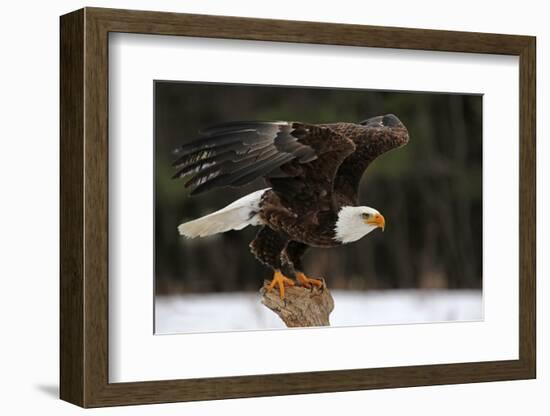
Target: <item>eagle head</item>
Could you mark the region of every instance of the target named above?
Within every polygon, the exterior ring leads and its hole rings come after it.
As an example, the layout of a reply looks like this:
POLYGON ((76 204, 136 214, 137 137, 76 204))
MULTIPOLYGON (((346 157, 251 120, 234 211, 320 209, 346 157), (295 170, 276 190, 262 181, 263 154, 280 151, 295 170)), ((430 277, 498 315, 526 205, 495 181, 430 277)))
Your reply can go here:
POLYGON ((344 244, 356 241, 377 228, 385 229, 385 219, 379 211, 373 208, 364 206, 343 206, 339 212, 335 227, 335 239, 344 244))

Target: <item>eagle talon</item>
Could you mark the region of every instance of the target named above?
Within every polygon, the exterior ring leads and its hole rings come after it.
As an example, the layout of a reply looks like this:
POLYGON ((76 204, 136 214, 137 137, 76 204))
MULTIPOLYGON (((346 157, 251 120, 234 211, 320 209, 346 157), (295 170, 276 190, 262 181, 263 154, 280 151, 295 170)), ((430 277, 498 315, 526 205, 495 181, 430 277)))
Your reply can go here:
POLYGON ((278 270, 274 271, 273 279, 267 287, 267 292, 271 291, 275 286, 278 286, 281 300, 283 300, 285 296, 285 284, 289 286, 295 286, 295 282, 291 279, 285 276, 278 270))
POLYGON ((324 280, 320 279, 316 279, 307 277, 304 273, 300 272, 296 272, 296 277, 297 279, 303 287, 310 288, 313 286, 311 285, 315 286, 320 289, 324 288, 325 285, 324 280))

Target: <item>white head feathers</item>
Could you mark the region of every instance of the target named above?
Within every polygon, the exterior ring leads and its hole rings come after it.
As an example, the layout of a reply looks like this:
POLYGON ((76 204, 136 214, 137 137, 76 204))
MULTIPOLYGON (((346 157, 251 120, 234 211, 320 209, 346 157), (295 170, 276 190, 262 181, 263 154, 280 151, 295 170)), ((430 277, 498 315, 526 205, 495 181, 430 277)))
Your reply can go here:
POLYGON ((362 206, 357 207, 353 206, 346 206, 341 208, 338 214, 338 219, 335 228, 335 239, 343 243, 348 243, 356 241, 377 228, 384 228, 385 224, 384 217, 376 209, 368 207, 362 206))

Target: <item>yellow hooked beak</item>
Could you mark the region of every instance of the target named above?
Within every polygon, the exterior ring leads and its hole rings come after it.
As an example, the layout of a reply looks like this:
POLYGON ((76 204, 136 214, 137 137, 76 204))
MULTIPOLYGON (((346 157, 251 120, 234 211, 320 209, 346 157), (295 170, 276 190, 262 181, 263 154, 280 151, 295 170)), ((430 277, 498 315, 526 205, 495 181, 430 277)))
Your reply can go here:
POLYGON ((375 214, 365 222, 368 223, 366 224, 373 225, 379 227, 384 231, 385 227, 385 221, 384 217, 380 214, 375 214))

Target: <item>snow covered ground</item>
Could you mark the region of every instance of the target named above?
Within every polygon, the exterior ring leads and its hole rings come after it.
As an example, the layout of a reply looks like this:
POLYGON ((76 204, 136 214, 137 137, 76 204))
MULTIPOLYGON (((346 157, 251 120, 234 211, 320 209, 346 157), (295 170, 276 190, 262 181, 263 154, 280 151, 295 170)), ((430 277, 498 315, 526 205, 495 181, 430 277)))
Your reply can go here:
MULTIPOLYGON (((333 290, 332 294, 335 302, 335 308, 330 318, 332 326, 372 325, 422 323, 450 321, 474 321, 483 319, 482 291, 470 290, 406 290, 355 292, 333 290)), ((155 334, 268 329, 285 328, 283 324, 276 315, 261 304, 259 294, 253 293, 237 293, 173 296, 158 296, 155 301, 155 334)))

